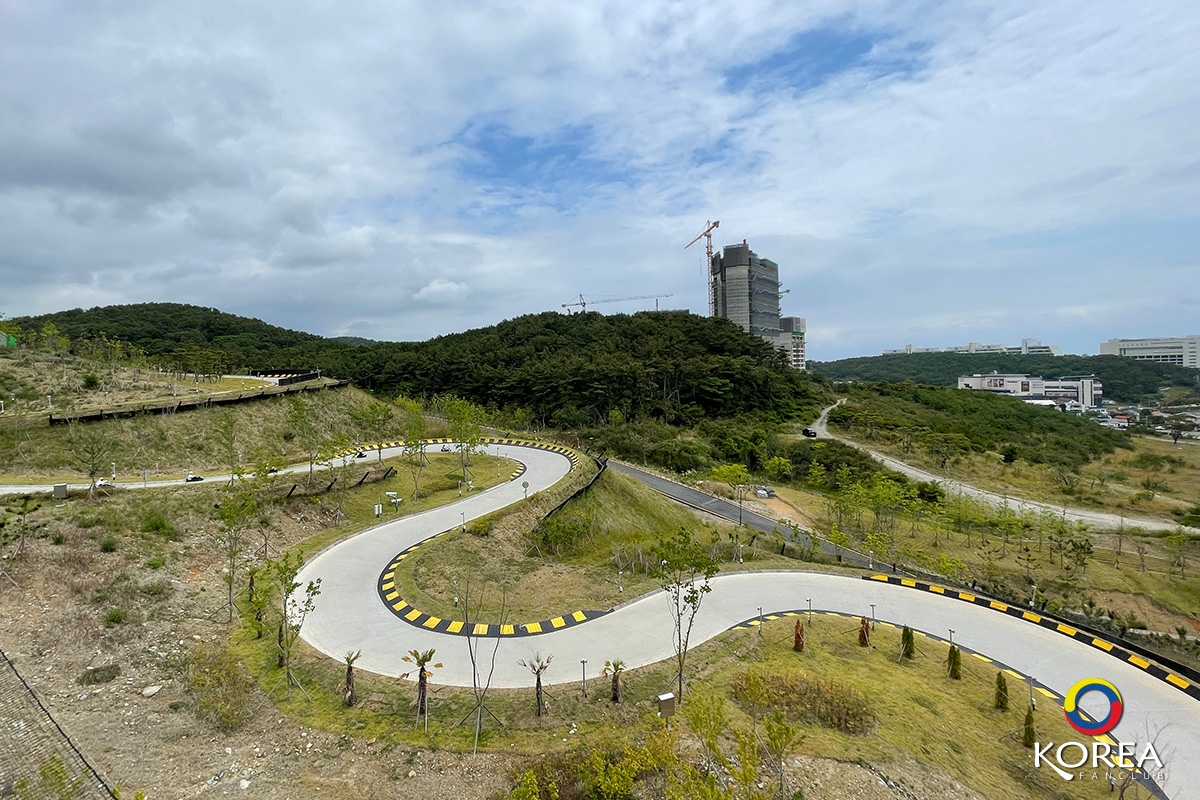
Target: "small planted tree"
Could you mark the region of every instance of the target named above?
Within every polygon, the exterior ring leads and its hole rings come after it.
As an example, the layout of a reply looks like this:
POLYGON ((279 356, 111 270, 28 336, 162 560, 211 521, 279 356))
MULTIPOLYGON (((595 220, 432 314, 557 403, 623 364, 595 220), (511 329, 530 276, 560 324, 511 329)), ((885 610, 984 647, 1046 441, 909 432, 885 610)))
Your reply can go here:
POLYGON ((867 617, 863 616, 860 619, 860 625, 858 635, 858 640, 861 647, 868 647, 870 644, 870 622, 867 617))
POLYGON ((1027 710, 1024 721, 1022 736, 1022 744, 1028 748, 1034 748, 1036 741, 1036 733, 1034 725, 1034 713, 1032 705, 1027 710))
POLYGON ((694 538, 688 529, 680 529, 673 537, 662 542, 654 551, 659 566, 655 574, 665 593, 674 624, 673 645, 676 660, 678 696, 681 703, 683 696, 683 676, 690 635, 704 596, 711 591, 710 582, 719 569, 718 564, 694 538))
MULTIPOLYGON (((416 717, 418 722, 423 718, 426 733, 428 729, 427 679, 433 675, 429 667, 435 653, 434 648, 426 651, 411 650, 402 660, 412 664, 416 667, 417 689, 416 717)), ((407 672, 400 675, 401 679, 407 678, 412 672, 407 672)), ((431 664, 433 668, 442 668, 442 663, 431 664)))
POLYGON ((420 476, 428 460, 425 454, 425 441, 428 435, 426 421, 422 404, 417 400, 399 396, 395 401, 404 411, 405 417, 402 426, 402 459, 408 465, 414 485, 412 498, 415 502, 419 496, 420 476))
POLYGON ((344 662, 346 666, 346 671, 343 689, 345 702, 348 707, 352 707, 356 705, 357 701, 357 696, 355 687, 354 664, 357 659, 361 656, 361 651, 347 653, 344 658, 344 662))
POLYGON ((518 661, 519 664, 529 670, 535 677, 536 716, 541 717, 544 712, 544 703, 542 677, 544 672, 549 668, 553 655, 542 658, 539 654, 535 654, 534 658, 528 661, 523 659, 518 661))
POLYGON ((1006 712, 1009 708, 1009 696, 1008 692, 1007 679, 1002 671, 997 671, 996 684, 994 694, 994 708, 1006 712))
POLYGON ((742 521, 742 513, 744 494, 746 489, 750 482, 751 477, 746 467, 740 464, 723 464, 713 469, 713 479, 728 486, 739 506, 739 525, 742 521))
POLYGON ((281 594, 278 610, 278 628, 277 641, 280 652, 280 667, 284 670, 284 674, 271 690, 273 692, 281 682, 285 684, 287 696, 290 700, 290 690, 293 685, 308 697, 308 695, 292 671, 293 649, 306 616, 315 608, 315 599, 320 593, 320 579, 309 581, 300 593, 302 584, 296 579, 303 563, 299 555, 286 550, 272 565, 281 594))
POLYGON ((805 628, 802 620, 797 619, 794 630, 794 642, 793 649, 797 652, 803 652, 805 648, 805 628))
POLYGON ((625 670, 625 665, 623 661, 618 659, 613 659, 605 662, 604 670, 602 674, 611 678, 611 702, 616 703, 621 703, 621 686, 620 677, 625 670))
POLYGON ((787 754, 804 741, 805 737, 796 726, 789 723, 783 711, 775 708, 772 714, 764 719, 764 732, 763 743, 778 773, 780 795, 788 797, 787 779, 784 767, 787 754))
POLYGON ((957 680, 961 680, 962 676, 962 661, 961 652, 958 647, 951 645, 948 654, 946 663, 947 665, 947 675, 950 679, 957 680))
POLYGON ((915 635, 913 631, 909 626, 905 625, 902 630, 901 641, 900 660, 906 659, 911 660, 915 659, 916 655, 915 635))

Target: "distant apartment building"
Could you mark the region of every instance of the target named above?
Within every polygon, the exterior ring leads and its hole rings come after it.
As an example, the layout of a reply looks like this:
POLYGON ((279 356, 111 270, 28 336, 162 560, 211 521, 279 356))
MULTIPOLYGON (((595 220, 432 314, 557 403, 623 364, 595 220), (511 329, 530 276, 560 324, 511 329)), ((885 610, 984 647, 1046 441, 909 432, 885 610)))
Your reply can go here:
POLYGON ((1170 364, 1183 367, 1200 368, 1200 335, 1181 337, 1148 338, 1134 339, 1111 339, 1100 344, 1099 349, 1100 355, 1115 355, 1129 358, 1170 364))
POLYGON ((994 372, 989 374, 978 374, 970 376, 959 376, 957 384, 959 389, 981 390, 1020 398, 1029 401, 1047 400, 1060 404, 1074 402, 1088 408, 1100 407, 1103 398, 1102 383, 1093 376, 1069 376, 1056 379, 1048 379, 1019 374, 1002 374, 994 372))
POLYGON ((805 345, 806 323, 805 318, 795 317, 781 317, 780 322, 782 332, 785 337, 790 336, 790 345, 787 350, 791 366, 795 369, 806 370, 806 352, 805 345))
POLYGON ((884 355, 942 352, 981 354, 1040 355, 1063 356, 1061 347, 1054 345, 1044 345, 1038 339, 1030 338, 1024 338, 1019 346, 1008 346, 1001 344, 983 344, 974 342, 961 346, 952 346, 944 348, 917 348, 910 344, 902 348, 885 350, 884 355))
POLYGON ((796 365, 797 333, 794 322, 789 323, 793 328, 784 330, 780 312, 780 285, 778 264, 755 254, 744 240, 741 244, 724 246, 723 252, 714 254, 710 265, 715 316, 728 319, 738 325, 745 331, 761 337, 777 349, 786 352, 793 367, 803 370, 805 322, 802 318, 784 318, 790 320, 799 320, 799 355, 801 367, 796 365))

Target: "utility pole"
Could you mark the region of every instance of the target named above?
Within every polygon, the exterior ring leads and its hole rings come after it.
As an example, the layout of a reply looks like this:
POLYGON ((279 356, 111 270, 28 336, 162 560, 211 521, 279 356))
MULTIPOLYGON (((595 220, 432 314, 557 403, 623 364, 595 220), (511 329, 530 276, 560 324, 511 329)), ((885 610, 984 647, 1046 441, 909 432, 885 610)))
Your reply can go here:
POLYGON ((711 266, 713 256, 712 231, 719 227, 719 221, 706 221, 706 228, 690 242, 685 246, 685 250, 702 237, 706 238, 706 260, 705 269, 708 299, 708 317, 714 317, 716 312, 714 285, 711 266))

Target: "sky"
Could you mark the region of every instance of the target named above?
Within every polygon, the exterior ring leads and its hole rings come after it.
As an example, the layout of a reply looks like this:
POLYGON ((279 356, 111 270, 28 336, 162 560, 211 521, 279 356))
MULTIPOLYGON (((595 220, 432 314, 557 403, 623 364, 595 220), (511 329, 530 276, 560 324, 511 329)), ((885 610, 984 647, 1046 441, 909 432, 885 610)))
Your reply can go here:
MULTIPOLYGON (((1146 3, 1036 0, 913 2, 754 0, 587 2, 185 2, 0 0, 0 308, 7 317, 134 302, 188 302, 326 336, 419 340, 561 307, 579 296, 660 295, 659 305, 706 314, 704 241, 683 249, 713 219, 715 247, 742 242, 780 264, 784 314, 807 317, 810 359, 879 354, 884 348, 1041 340, 1076 353, 1095 353, 1105 338, 1200 334, 1200 5, 1191 0, 1146 3)), ((609 314, 653 308, 653 299, 592 306, 609 314)))

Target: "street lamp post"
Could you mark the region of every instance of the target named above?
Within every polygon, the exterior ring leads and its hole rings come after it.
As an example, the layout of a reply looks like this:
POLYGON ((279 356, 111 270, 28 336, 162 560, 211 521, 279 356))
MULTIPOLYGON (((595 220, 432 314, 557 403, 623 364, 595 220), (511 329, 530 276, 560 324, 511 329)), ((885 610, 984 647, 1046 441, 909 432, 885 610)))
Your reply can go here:
POLYGON ((871 627, 873 631, 876 627, 875 623, 876 623, 875 613, 876 603, 870 603, 871 611, 871 627))
POLYGON ((758 608, 757 606, 759 620, 758 631, 759 636, 761 637, 764 620, 763 619, 763 609, 760 605, 758 608))
POLYGON ((812 609, 811 605, 812 603, 812 598, 806 598, 808 606, 808 623, 811 627, 812 619, 812 609))
POLYGON ((586 691, 586 667, 587 659, 581 659, 582 677, 582 681, 581 686, 582 696, 586 699, 587 696, 586 691))
POLYGON ((618 569, 618 589, 619 593, 623 593, 623 571, 618 569))
POLYGON ((948 629, 949 631, 949 641, 950 645, 953 645, 953 641, 954 629, 948 629))

